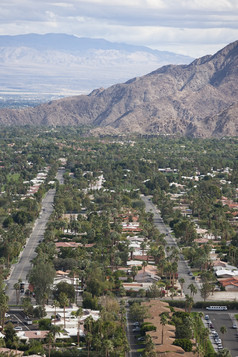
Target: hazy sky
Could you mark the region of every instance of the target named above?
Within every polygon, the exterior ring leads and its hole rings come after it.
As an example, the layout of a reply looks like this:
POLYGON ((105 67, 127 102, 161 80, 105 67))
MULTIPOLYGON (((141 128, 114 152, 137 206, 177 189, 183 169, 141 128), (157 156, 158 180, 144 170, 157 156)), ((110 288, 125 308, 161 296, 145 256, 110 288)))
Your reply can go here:
POLYGON ((13 35, 31 33, 64 33, 76 35, 80 37, 103 38, 113 42, 121 42, 147 46, 161 50, 167 50, 196 57, 214 53, 229 43, 238 39, 238 0, 63 0, 1 0, 0 7, 0 35, 13 35))

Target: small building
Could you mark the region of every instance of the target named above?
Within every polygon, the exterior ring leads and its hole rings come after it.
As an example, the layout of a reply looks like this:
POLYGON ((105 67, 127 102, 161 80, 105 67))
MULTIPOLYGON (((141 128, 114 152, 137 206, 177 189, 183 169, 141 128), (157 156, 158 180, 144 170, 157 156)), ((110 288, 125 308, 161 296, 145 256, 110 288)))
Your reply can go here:
POLYGON ((238 277, 234 277, 230 278, 219 280, 220 284, 224 287, 226 291, 238 291, 238 277))

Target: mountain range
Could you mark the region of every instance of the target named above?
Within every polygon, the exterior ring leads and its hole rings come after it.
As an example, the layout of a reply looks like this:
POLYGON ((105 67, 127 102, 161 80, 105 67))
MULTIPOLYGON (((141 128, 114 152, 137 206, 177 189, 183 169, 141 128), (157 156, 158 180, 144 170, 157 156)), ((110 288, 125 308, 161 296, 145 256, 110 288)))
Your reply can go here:
POLYGON ((146 75, 134 78, 124 83, 114 85, 106 89, 101 88, 93 91, 88 95, 74 96, 43 104, 37 107, 18 110, 5 109, 0 111, 0 123, 7 125, 22 125, 26 124, 39 125, 78 125, 87 124, 93 127, 91 132, 95 135, 136 133, 143 134, 183 135, 197 137, 209 137, 238 136, 238 40, 228 45, 213 55, 209 55, 196 59, 192 63, 183 65, 166 65, 146 75))
POLYGON ((120 82, 124 82, 133 77, 142 75, 166 64, 179 64, 190 63, 194 58, 164 51, 153 50, 144 46, 136 46, 120 43, 114 43, 101 39, 80 38, 72 35, 62 34, 25 34, 27 35, 9 36, 0 36, 0 75, 1 85, 0 94, 9 93, 17 94, 28 93, 36 94, 42 96, 50 94, 62 96, 78 94, 88 94, 95 88, 103 86, 107 87, 120 82))

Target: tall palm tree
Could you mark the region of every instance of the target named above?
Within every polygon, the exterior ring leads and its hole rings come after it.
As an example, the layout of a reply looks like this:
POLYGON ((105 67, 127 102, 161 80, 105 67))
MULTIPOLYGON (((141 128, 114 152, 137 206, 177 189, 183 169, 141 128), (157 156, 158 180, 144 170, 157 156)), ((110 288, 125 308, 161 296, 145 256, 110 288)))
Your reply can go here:
POLYGON ((136 274, 137 276, 138 271, 138 267, 136 266, 132 266, 131 273, 133 278, 133 282, 135 279, 136 274))
POLYGON ((89 332, 88 332, 85 337, 86 344, 88 348, 88 356, 90 356, 90 349, 93 338, 93 335, 89 332))
POLYGON ((207 328, 203 328, 201 332, 202 337, 204 344, 204 355, 206 355, 207 351, 207 343, 209 336, 209 329, 207 328))
POLYGON ((56 318, 56 308, 60 306, 60 304, 58 300, 53 300, 53 305, 52 305, 55 309, 55 320, 56 318))
POLYGON ((62 292, 61 292, 59 296, 60 305, 63 306, 64 310, 64 328, 66 327, 65 312, 66 305, 67 307, 69 304, 69 300, 66 294, 62 292))
POLYGON ((165 326, 167 322, 167 318, 166 314, 162 313, 160 315, 160 323, 162 326, 162 330, 161 341, 162 346, 164 342, 164 326, 165 326))
POLYGON ((191 309, 194 303, 194 301, 192 297, 187 295, 185 297, 185 303, 186 311, 191 312, 191 309))
POLYGON ((223 343, 224 334, 227 332, 227 328, 225 326, 221 326, 220 331, 222 335, 222 345, 223 343))
POLYGON ((183 293, 183 288, 185 281, 185 279, 183 278, 179 278, 179 282, 181 286, 181 297, 183 293))
POLYGON ((20 284, 19 283, 15 283, 14 286, 14 288, 16 292, 16 304, 18 305, 19 304, 20 294, 20 284))
POLYGON ((52 356, 51 355, 51 350, 52 344, 54 340, 54 338, 53 334, 49 331, 46 337, 46 342, 48 342, 48 357, 52 356))
POLYGON ((53 342, 55 343, 57 333, 59 335, 61 329, 60 326, 52 325, 50 327, 50 331, 49 331, 53 337, 53 342))
POLYGON ((77 335, 77 341, 79 347, 80 337, 80 319, 83 314, 83 309, 81 307, 75 312, 75 316, 79 317, 78 318, 78 322, 77 335))
POLYGON ((174 288, 175 278, 178 270, 178 266, 177 262, 174 261, 171 265, 172 279, 172 285, 174 288))
POLYGON ((145 267, 147 266, 147 262, 145 261, 143 261, 142 263, 143 271, 144 275, 145 273, 145 267))
POLYGON ((142 255, 144 255, 144 251, 146 248, 146 242, 144 241, 142 241, 140 245, 140 247, 142 251, 142 255))
POLYGON ((195 285, 191 283, 188 287, 188 288, 190 291, 190 296, 194 296, 197 292, 197 289, 195 285))

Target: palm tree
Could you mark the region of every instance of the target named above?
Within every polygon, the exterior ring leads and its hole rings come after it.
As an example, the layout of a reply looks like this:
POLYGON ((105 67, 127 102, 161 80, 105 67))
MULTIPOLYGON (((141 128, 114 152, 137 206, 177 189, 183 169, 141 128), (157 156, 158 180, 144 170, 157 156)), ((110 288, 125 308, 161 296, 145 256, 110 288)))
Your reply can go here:
POLYGON ((130 260, 134 260, 133 259, 134 248, 132 247, 129 248, 130 256, 130 260))
POLYGON ((144 240, 142 243, 141 241, 140 247, 142 251, 142 255, 144 255, 144 251, 146 248, 146 244, 144 240))
POLYGON ((222 338, 222 345, 223 343, 224 334, 228 331, 227 330, 225 326, 221 326, 220 331, 223 337, 222 338))
POLYGON ((64 328, 66 327, 65 312, 66 305, 67 307, 69 304, 69 300, 66 294, 62 292, 61 292, 59 296, 60 305, 63 306, 64 310, 64 328))
POLYGON ((209 336, 209 330, 208 328, 204 328, 203 330, 202 328, 201 335, 202 333, 202 338, 204 342, 204 355, 206 355, 207 351, 207 343, 209 336))
POLYGON ((178 266, 177 262, 173 262, 171 265, 172 279, 172 286, 174 287, 175 276, 176 276, 178 270, 178 266))
POLYGON ((49 331, 46 337, 46 342, 48 342, 48 357, 52 356, 51 355, 51 351, 52 343, 54 341, 54 337, 52 333, 49 331))
POLYGON ((194 303, 194 301, 192 297, 187 295, 185 297, 186 301, 185 299, 185 307, 186 311, 191 312, 191 309, 194 303))
POLYGON ((55 320, 56 318, 56 308, 60 306, 59 301, 57 300, 53 300, 53 305, 52 305, 55 309, 55 320))
POLYGON ((143 261, 142 263, 143 271, 144 275, 145 273, 145 267, 147 266, 147 262, 145 261, 143 261))
POLYGON ((77 342, 79 347, 80 337, 80 318, 83 314, 83 309, 81 307, 75 312, 73 312, 75 316, 79 317, 78 318, 78 322, 77 335, 77 342))
POLYGON ((57 334, 59 335, 61 329, 60 326, 52 325, 50 326, 50 330, 49 332, 53 338, 53 342, 55 343, 56 336, 57 334))
POLYGON ((165 313, 161 313, 160 316, 160 323, 162 326, 162 331, 161 340, 161 344, 165 343, 164 342, 164 326, 166 325, 167 321, 167 317, 165 313))
POLYGON ((185 281, 185 279, 183 278, 179 278, 179 282, 181 286, 181 297, 183 293, 183 288, 185 281))
POLYGON ((194 296, 197 292, 197 289, 194 284, 191 283, 188 287, 188 288, 190 291, 190 296, 194 296))
POLYGON ((93 339, 93 335, 92 334, 88 332, 85 337, 86 344, 88 348, 88 357, 90 354, 90 347, 93 339))
POLYGON ((19 304, 20 294, 20 284, 19 283, 15 283, 14 286, 14 288, 16 292, 16 304, 18 305, 19 304))
POLYGON ((138 271, 138 267, 136 266, 132 266, 131 273, 133 278, 133 282, 135 279, 136 274, 137 276, 138 271))

